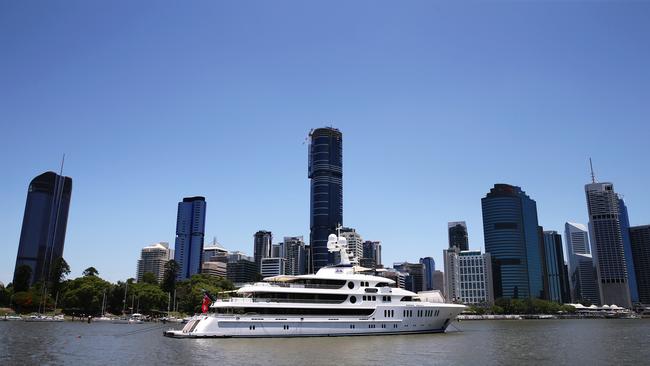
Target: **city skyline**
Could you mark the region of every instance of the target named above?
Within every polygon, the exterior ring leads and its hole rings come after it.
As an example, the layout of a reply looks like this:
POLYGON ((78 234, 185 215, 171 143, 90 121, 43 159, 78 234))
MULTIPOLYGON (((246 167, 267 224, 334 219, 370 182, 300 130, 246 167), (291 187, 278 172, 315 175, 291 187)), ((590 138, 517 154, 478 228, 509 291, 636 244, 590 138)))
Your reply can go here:
POLYGON ((364 239, 382 241, 383 263, 412 262, 429 255, 442 264, 442 250, 448 246, 447 221, 467 221, 470 250, 484 250, 480 199, 496 182, 520 186, 537 202, 539 223, 546 229, 561 232, 565 222, 588 223, 583 187, 589 180, 588 157, 593 157, 598 180, 613 182, 626 201, 631 227, 650 224, 649 172, 641 168, 649 155, 646 101, 650 99, 650 50, 645 37, 650 27, 639 8, 648 4, 600 4, 585 8, 572 4, 521 4, 506 11, 499 4, 469 6, 416 3, 397 9, 372 8, 351 4, 348 12, 312 5, 262 5, 253 11, 214 5, 201 9, 158 10, 153 15, 136 3, 117 12, 104 12, 94 4, 78 5, 89 11, 87 17, 46 4, 28 11, 22 4, 3 4, 2 19, 9 35, 2 48, 9 57, 1 59, 0 113, 6 141, 0 147, 0 165, 3 170, 0 221, 0 282, 11 283, 29 180, 40 173, 58 168, 60 156, 66 152, 64 175, 74 179, 64 254, 75 277, 91 265, 112 282, 135 276, 133 265, 143 247, 157 241, 173 242, 178 199, 199 194, 212 203, 206 219, 206 238, 217 237, 224 247, 252 255, 251 235, 267 228, 277 236, 309 236, 309 183, 306 177, 307 144, 302 144, 311 129, 331 125, 344 133, 345 225, 357 229, 364 239), (228 16, 213 23, 211 16, 228 12, 228 16), (611 149, 599 149, 598 141, 609 141, 611 149), (111 252, 99 254, 98 247, 112 247, 111 252))

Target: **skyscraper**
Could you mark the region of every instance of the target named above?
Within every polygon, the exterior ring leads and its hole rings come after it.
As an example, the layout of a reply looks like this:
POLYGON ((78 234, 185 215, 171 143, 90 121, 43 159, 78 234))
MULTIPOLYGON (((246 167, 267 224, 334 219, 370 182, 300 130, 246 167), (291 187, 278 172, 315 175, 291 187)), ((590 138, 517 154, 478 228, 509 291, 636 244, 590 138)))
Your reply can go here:
POLYGON ((632 255, 636 274, 637 285, 639 296, 639 302, 646 305, 650 305, 650 225, 645 225, 643 226, 630 227, 630 234, 632 255))
POLYGON ((311 259, 314 272, 328 264, 327 238, 330 234, 335 233, 337 226, 343 224, 342 169, 342 134, 338 129, 327 127, 313 130, 310 134, 311 142, 309 147, 308 176, 311 180, 310 197, 310 237, 311 259))
POLYGON ((416 292, 423 291, 424 279, 424 265, 420 263, 415 263, 403 262, 401 263, 394 263, 393 268, 400 272, 408 273, 410 278, 407 281, 405 288, 410 291, 416 292))
POLYGON ((620 196, 618 200, 619 206, 619 216, 620 220, 623 245, 628 277, 628 286, 630 293, 631 303, 639 303, 639 296, 636 275, 633 259, 630 236, 630 226, 628 212, 627 208, 623 199, 620 196))
POLYGON ((286 260, 285 269, 285 274, 290 275, 301 275, 306 273, 305 262, 306 264, 305 256, 306 252, 305 248, 305 244, 302 236, 298 236, 294 237, 285 237, 282 245, 283 249, 283 256, 286 260))
POLYGON ((381 245, 381 241, 365 241, 363 244, 363 255, 360 261, 360 266, 368 268, 378 268, 382 267, 381 251, 382 251, 381 245))
POLYGON ((468 235, 467 226, 465 221, 460 221, 456 222, 448 222, 448 228, 449 248, 455 247, 462 251, 469 250, 468 241, 468 235))
POLYGON ((145 273, 152 273, 156 278, 159 283, 164 279, 165 266, 170 259, 170 254, 169 243, 165 242, 160 242, 144 247, 141 251, 141 256, 137 264, 137 282, 142 282, 145 273))
POLYGON ((489 253, 482 254, 477 250, 460 251, 455 247, 443 251, 445 271, 444 270, 446 302, 452 302, 482 305, 493 304, 494 300, 492 278, 492 260, 489 253))
POLYGON ((206 210, 206 202, 204 197, 198 196, 193 197, 186 197, 178 205, 174 260, 178 263, 179 271, 176 279, 181 280, 189 278, 193 275, 201 273, 202 264, 206 210))
POLYGON ((496 184, 482 200, 483 223, 485 243, 485 251, 491 255, 495 298, 544 298, 544 287, 542 250, 538 228, 537 210, 535 201, 528 197, 520 187, 504 184, 496 184))
POLYGON ((435 262, 432 257, 423 257, 425 258, 420 258, 419 263, 424 265, 423 282, 423 291, 430 291, 434 289, 434 284, 435 262))
POLYGON ((625 307, 631 307, 628 272, 626 264, 620 218, 619 197, 615 192, 612 183, 594 183, 585 185, 585 189, 589 219, 589 229, 592 246, 592 253, 595 263, 601 301, 605 304, 614 304, 625 307))
POLYGON ((57 259, 63 256, 65 238, 72 187, 72 179, 49 171, 34 178, 29 185, 18 250, 14 275, 14 283, 16 279, 16 270, 23 265, 29 266, 32 272, 30 285, 42 280, 49 278, 51 265, 57 259))
POLYGON ((571 297, 571 301, 577 303, 585 300, 593 304, 600 304, 600 297, 593 259, 590 253, 590 247, 588 237, 588 231, 585 225, 577 223, 565 222, 565 239, 567 254, 569 261, 569 273, 571 297))
POLYGON ((343 227, 340 231, 340 235, 346 238, 348 247, 347 252, 353 254, 359 261, 363 256, 363 241, 362 237, 358 234, 354 228, 343 227))
POLYGON ((261 269, 261 259, 266 258, 272 257, 272 232, 263 230, 260 230, 254 234, 254 260, 259 272, 261 269))
POLYGON ((567 274, 565 270, 565 267, 561 235, 554 231, 543 231, 543 239, 545 248, 544 253, 546 257, 546 267, 545 276, 546 274, 549 291, 546 299, 560 303, 570 303, 570 294, 567 274))

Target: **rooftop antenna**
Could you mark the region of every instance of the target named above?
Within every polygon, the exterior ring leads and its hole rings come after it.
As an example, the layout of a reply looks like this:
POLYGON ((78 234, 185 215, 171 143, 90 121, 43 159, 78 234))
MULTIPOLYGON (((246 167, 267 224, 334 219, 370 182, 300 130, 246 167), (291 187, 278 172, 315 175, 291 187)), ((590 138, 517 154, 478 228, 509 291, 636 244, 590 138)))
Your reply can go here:
POLYGON ((591 157, 589 159, 591 175, 592 183, 596 183, 596 180, 593 168, 592 160, 591 157))

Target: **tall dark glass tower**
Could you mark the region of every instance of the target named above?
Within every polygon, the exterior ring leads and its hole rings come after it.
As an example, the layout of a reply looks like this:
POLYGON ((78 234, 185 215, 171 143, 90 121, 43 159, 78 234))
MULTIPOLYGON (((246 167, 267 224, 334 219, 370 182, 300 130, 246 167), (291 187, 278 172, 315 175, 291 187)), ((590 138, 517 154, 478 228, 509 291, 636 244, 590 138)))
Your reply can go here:
POLYGON ((549 290, 547 294, 547 299, 553 301, 560 303, 570 303, 570 294, 568 277, 568 273, 565 266, 563 252, 561 235, 554 231, 543 231, 543 241, 545 249, 544 251, 546 267, 545 274, 547 279, 549 290))
POLYGON ((538 231, 538 223, 536 202, 527 196, 519 187, 506 184, 496 184, 482 200, 482 207, 485 247, 486 252, 491 253, 495 297, 518 298, 544 298, 543 258, 542 245, 538 231))
POLYGON ((181 280, 189 278, 193 275, 201 272, 202 266, 206 208, 206 202, 204 197, 198 196, 185 198, 178 205, 174 260, 178 263, 179 269, 177 279, 181 280))
POLYGON ((449 222, 448 226, 449 248, 457 248, 461 251, 465 251, 469 250, 467 226, 465 221, 460 221, 456 222, 449 222))
MULTIPOLYGON (((32 270, 31 285, 41 280, 48 278, 51 264, 56 259, 63 256, 64 245, 72 187, 72 179, 49 171, 34 178, 29 185, 17 257, 15 270, 24 265, 30 266, 32 270)), ((16 278, 16 270, 14 276, 14 283, 16 278)))
POLYGON ((639 301, 643 304, 650 304, 650 225, 631 227, 629 231, 631 239, 631 249, 635 268, 639 297, 639 301))
POLYGON ((309 147, 308 176, 311 180, 310 197, 310 236, 311 260, 314 272, 328 264, 327 239, 329 235, 336 232, 336 227, 343 224, 342 171, 342 134, 338 129, 327 127, 313 130, 310 134, 311 142, 309 147))
POLYGON ((260 230, 254 234, 254 260, 259 271, 261 271, 261 262, 263 258, 267 258, 272 257, 272 232, 268 231, 260 230))

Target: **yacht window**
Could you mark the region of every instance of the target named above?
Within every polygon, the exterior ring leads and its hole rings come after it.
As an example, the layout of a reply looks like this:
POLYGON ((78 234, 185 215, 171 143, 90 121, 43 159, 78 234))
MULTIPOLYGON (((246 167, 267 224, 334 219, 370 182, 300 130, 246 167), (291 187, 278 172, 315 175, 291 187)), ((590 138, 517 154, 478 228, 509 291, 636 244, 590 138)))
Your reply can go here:
POLYGON ((349 289, 353 289, 354 288, 354 284, 351 280, 349 283, 348 281, 348 287, 349 289))
POLYGON ((354 302, 355 304, 357 300, 355 296, 350 296, 350 300, 349 298, 350 303, 354 304, 354 302))
POLYGON ((375 287, 388 287, 389 285, 388 283, 384 282, 380 282, 378 283, 377 283, 375 287))

